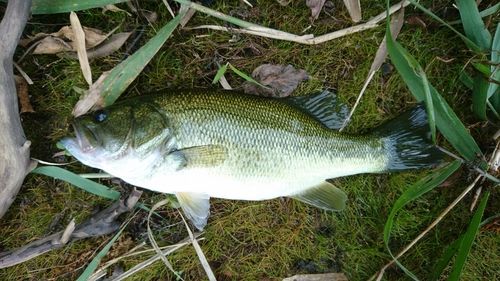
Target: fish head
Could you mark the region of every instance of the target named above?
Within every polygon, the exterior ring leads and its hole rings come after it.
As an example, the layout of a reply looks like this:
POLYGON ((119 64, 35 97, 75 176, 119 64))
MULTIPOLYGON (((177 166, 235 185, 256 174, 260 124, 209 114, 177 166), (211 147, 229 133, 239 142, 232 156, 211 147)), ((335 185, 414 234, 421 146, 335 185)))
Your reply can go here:
POLYGON ((73 156, 86 165, 109 171, 108 166, 116 165, 118 161, 139 162, 147 160, 152 151, 168 149, 167 145, 171 146, 171 129, 165 113, 154 103, 144 103, 131 101, 100 109, 92 113, 76 118, 71 122, 75 132, 75 137, 65 137, 61 139, 61 143, 73 156))

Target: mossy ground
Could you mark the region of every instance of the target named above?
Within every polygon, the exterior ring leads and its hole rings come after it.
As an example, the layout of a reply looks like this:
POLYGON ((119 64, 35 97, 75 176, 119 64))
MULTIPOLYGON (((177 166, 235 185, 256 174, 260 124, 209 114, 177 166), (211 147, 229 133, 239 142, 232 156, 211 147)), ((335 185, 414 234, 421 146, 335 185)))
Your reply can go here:
MULTIPOLYGON (((235 201, 212 199, 211 214, 201 246, 218 280, 277 280, 300 273, 344 272, 351 280, 366 280, 391 259, 383 243, 383 230, 387 217, 399 195, 413 183, 429 174, 429 169, 395 174, 361 175, 333 180, 349 196, 348 207, 342 212, 332 214, 287 198, 258 202, 235 201)), ((248 35, 235 35, 236 42, 228 42, 234 35, 223 32, 208 30, 177 30, 123 96, 130 96, 169 88, 220 87, 211 83, 219 64, 228 62, 249 75, 254 68, 264 63, 289 64, 309 71, 310 80, 300 85, 296 92, 301 94, 329 88, 338 93, 343 100, 353 105, 367 75, 375 53, 383 37, 385 28, 381 27, 354 34, 316 46, 311 46, 248 35)), ((40 175, 28 175, 17 199, 0 222, 0 250, 10 250, 63 229, 73 217, 78 224, 88 218, 94 206, 110 204, 108 200, 94 196, 64 182, 40 175)), ((87 88, 76 61, 55 56, 28 56, 20 63, 35 83, 30 88, 31 101, 37 113, 22 114, 25 132, 32 145, 32 157, 51 161, 59 139, 72 131, 69 125, 71 111, 79 96, 72 87, 87 88)), ((471 56, 456 35, 409 6, 405 14, 418 16, 427 23, 427 27, 405 24, 398 40, 426 68, 429 79, 464 122, 485 153, 492 152, 494 127, 477 119, 472 113, 470 94, 458 79, 459 72, 464 68, 471 56)), ((0 270, 0 280, 74 280, 111 236, 81 241, 10 268, 0 270)), ((399 75, 393 70, 388 74, 376 73, 347 131, 353 133, 362 132, 387 120, 402 112, 415 101, 399 75)), ((433 221, 438 215, 470 182, 470 172, 464 167, 462 176, 450 186, 436 188, 403 208, 398 214, 391 236, 391 252, 397 253, 433 221)), ((468 211, 472 195, 468 195, 445 219, 402 258, 401 262, 422 279, 426 279, 445 248, 465 231, 473 214, 468 211)), ((245 15, 247 21, 298 34, 310 24, 310 12, 304 1, 293 1, 286 8, 271 0, 259 0, 253 9, 233 1, 219 1, 211 7, 227 14, 245 15)), ((478 233, 461 280, 500 280, 500 241, 499 228, 491 227, 478 233)), ((176 210, 165 207, 161 212, 164 218, 152 220, 153 232, 160 246, 173 244, 186 237, 187 233, 176 210)), ((134 17, 92 9, 78 13, 83 25, 108 31, 124 20, 123 31, 140 30, 143 26, 134 17)), ((192 247, 188 246, 176 251, 169 259, 185 280, 205 280, 205 274, 192 247)), ((335 7, 330 16, 323 11, 308 32, 319 35, 352 25, 342 1, 334 1, 335 7)), ((140 212, 112 249, 110 255, 119 256, 146 239, 145 214, 140 212)), ((27 25, 24 36, 43 31, 52 32, 69 23, 69 15, 33 16, 27 25)), ((158 19, 152 26, 146 24, 144 34, 138 46, 143 45, 170 18, 161 1, 147 1, 141 7, 158 13, 158 19)), ((174 276, 160 261, 132 276, 130 280, 174 280, 174 276)), ((131 44, 133 37, 119 53, 91 62, 94 79, 120 62, 123 50, 131 44)), ((423 5, 446 20, 458 19, 458 14, 448 1, 422 1, 423 5)), ((385 1, 362 1, 363 18, 368 19, 384 10, 385 1)), ((223 22, 197 12, 188 25, 215 24, 224 26, 223 22)), ((384 280, 410 280, 398 267, 392 266, 385 273, 384 280)), ((499 213, 498 190, 494 189, 484 217, 499 213)), ((146 191, 140 200, 149 207, 163 199, 164 195, 146 191)), ((127 270, 150 256, 143 255, 123 260, 119 265, 127 270)), ((102 180, 104 184, 124 192, 130 187, 120 181, 102 180)), ((239 87, 245 80, 229 71, 226 76, 233 87, 239 87)), ((78 163, 73 163, 66 168, 76 173, 93 171, 78 163)), ((446 141, 438 136, 438 144, 448 148, 446 141)), ((498 24, 498 16, 491 21, 498 24)), ((17 59, 24 50, 19 49, 17 59)), ((55 160, 68 161, 72 158, 55 160)))

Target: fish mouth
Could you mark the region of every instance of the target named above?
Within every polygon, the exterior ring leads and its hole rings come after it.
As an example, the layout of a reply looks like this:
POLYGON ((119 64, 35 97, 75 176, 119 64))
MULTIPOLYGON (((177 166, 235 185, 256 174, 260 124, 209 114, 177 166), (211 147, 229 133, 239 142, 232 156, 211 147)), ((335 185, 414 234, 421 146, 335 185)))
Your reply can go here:
POLYGON ((83 125, 79 122, 77 120, 73 120, 71 123, 75 133, 75 138, 69 137, 65 137, 60 140, 62 144, 71 154, 71 148, 76 146, 84 153, 89 153, 96 149, 95 143, 97 145, 98 141, 96 134, 89 128, 83 125))

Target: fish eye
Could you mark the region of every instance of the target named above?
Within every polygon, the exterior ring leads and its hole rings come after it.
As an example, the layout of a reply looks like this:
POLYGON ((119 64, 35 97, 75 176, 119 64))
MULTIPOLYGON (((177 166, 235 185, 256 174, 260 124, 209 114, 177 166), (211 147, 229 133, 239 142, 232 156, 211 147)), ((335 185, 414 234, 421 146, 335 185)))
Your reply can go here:
POLYGON ((93 115, 93 119, 95 123, 101 123, 107 119, 108 117, 108 112, 106 110, 102 109, 95 111, 93 115))

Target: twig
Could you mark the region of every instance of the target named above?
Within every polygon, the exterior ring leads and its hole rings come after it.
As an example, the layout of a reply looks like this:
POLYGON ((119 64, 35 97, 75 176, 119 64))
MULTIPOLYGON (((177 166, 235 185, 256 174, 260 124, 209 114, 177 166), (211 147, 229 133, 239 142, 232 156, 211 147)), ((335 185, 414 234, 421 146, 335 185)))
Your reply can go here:
MULTIPOLYGON (((206 25, 190 28, 188 29, 198 29, 205 28, 217 30, 255 35, 275 39, 290 41, 310 45, 314 45, 322 43, 347 35, 372 28, 377 27, 379 22, 386 18, 386 12, 383 12, 373 18, 368 22, 351 27, 338 31, 315 37, 311 34, 300 36, 293 34, 270 28, 264 27, 232 17, 198 4, 185 0, 175 0, 176 2, 187 5, 193 9, 215 17, 242 27, 243 28, 237 29, 227 28, 222 26, 206 25)), ((403 7, 405 7, 411 3, 405 0, 390 7, 389 12, 391 14, 403 7)))

